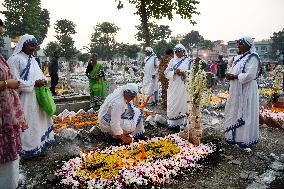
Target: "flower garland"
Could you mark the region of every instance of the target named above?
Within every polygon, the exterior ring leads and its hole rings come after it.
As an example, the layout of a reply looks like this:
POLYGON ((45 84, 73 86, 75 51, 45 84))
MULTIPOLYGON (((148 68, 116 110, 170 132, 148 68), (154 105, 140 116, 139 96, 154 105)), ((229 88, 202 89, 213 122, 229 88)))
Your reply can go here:
POLYGON ((73 188, 124 188, 128 186, 133 187, 139 187, 149 185, 163 185, 169 182, 170 178, 176 176, 185 170, 187 170, 201 166, 197 163, 200 159, 204 158, 216 150, 214 144, 202 144, 199 146, 195 146, 179 137, 176 133, 173 135, 169 135, 163 138, 159 137, 153 138, 147 142, 142 141, 134 143, 130 145, 118 146, 112 146, 106 149, 102 150, 97 149, 81 156, 70 160, 64 164, 61 168, 57 170, 55 174, 60 180, 60 185, 63 186, 73 188))
POLYGON ((83 114, 71 116, 71 115, 64 117, 58 116, 53 118, 54 127, 55 129, 55 133, 57 133, 61 132, 64 128, 71 127, 77 128, 78 127, 83 127, 91 125, 94 125, 99 126, 98 119, 98 114, 96 113, 89 114, 87 113, 85 114, 83 114))
POLYGON ((204 65, 204 60, 201 60, 197 63, 193 63, 193 65, 191 69, 188 73, 187 79, 188 95, 189 106, 189 110, 192 111, 194 106, 197 108, 197 112, 200 112, 202 107, 210 102, 211 90, 211 89, 207 87, 207 78, 206 73, 202 68, 203 63, 204 65))
POLYGON ((275 87, 275 88, 268 89, 266 88, 259 89, 259 94, 264 97, 268 99, 268 103, 272 103, 272 104, 278 101, 279 96, 280 88, 275 87))

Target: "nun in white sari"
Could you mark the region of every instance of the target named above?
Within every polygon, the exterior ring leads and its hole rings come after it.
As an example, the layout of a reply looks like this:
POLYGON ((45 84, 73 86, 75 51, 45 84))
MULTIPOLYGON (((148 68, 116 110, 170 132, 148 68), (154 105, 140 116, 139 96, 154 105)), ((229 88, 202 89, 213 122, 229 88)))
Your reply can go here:
POLYGON ((174 53, 175 51, 174 58, 170 62, 168 66, 165 71, 165 77, 169 80, 169 84, 167 92, 168 96, 167 97, 167 119, 168 117, 167 124, 169 129, 176 130, 180 130, 180 128, 185 126, 187 123, 188 106, 187 101, 188 98, 187 89, 185 82, 186 73, 191 67, 192 60, 188 56, 187 52, 185 48, 181 43, 175 46, 174 53))
POLYGON ((10 66, 14 78, 20 81, 19 93, 20 99, 24 109, 24 113, 28 124, 28 129, 24 131, 21 135, 22 147, 23 151, 20 155, 23 157, 30 157, 39 155, 47 146, 50 143, 54 140, 53 125, 52 119, 47 114, 39 105, 36 98, 35 86, 42 86, 46 84, 46 78, 42 72, 37 62, 33 56, 33 52, 35 51, 37 44, 36 38, 34 36, 26 34, 20 38, 11 57, 7 61, 10 66))
POLYGON ((113 136, 122 139, 126 143, 131 144, 132 138, 143 139, 145 130, 144 131, 143 119, 144 113, 139 109, 134 107, 132 101, 138 92, 138 86, 133 83, 129 83, 124 85, 117 89, 105 99, 104 103, 101 105, 98 116, 99 124, 101 131, 109 134, 113 136))
POLYGON ((228 143, 232 144, 236 144, 244 148, 250 148, 254 144, 258 143, 259 139, 259 99, 257 79, 258 75, 258 71, 260 68, 260 61, 258 55, 255 51, 254 43, 252 38, 248 37, 242 37, 238 42, 239 55, 235 56, 231 61, 233 65, 229 69, 226 75, 226 79, 230 81, 229 96, 226 104, 225 111, 225 139, 228 143))
POLYGON ((150 105, 157 105, 158 101, 158 87, 159 89, 158 80, 158 59, 153 50, 151 47, 146 47, 145 51, 146 55, 145 59, 144 60, 145 67, 144 68, 143 87, 143 91, 145 95, 152 96, 152 97, 148 103, 150 105))

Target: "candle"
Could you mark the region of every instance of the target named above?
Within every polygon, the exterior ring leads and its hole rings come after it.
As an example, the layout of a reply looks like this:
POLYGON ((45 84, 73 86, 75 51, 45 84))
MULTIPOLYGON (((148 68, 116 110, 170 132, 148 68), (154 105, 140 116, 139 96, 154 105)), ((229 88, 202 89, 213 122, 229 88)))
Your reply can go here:
POLYGON ((130 145, 131 149, 131 153, 133 153, 133 146, 134 138, 132 136, 132 141, 130 145))
POLYGON ((143 143, 140 144, 141 150, 141 159, 144 159, 145 158, 145 154, 144 145, 143 143))

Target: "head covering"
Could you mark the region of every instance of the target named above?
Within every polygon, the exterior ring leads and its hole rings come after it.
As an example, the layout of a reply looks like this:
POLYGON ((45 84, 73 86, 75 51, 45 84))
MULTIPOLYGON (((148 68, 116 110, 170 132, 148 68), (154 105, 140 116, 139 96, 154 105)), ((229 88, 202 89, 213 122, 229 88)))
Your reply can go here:
POLYGON ((149 52, 154 53, 153 49, 150 47, 146 47, 145 50, 145 52, 149 52))
POLYGON ((99 112, 99 119, 107 113, 108 109, 112 104, 112 103, 120 100, 124 100, 124 98, 123 94, 125 90, 130 96, 136 96, 138 92, 138 88, 137 84, 133 83, 128 83, 116 89, 108 96, 107 97, 104 102, 101 106, 99 112))
MULTIPOLYGON (((174 51, 182 51, 183 52, 185 57, 188 57, 188 53, 185 47, 181 44, 177 44, 174 49, 174 51)), ((174 54, 174 58, 178 58, 175 53, 174 54)))
POLYGON ((21 52, 24 45, 34 44, 38 43, 37 42, 36 38, 32 35, 31 35, 26 34, 22 36, 16 46, 14 51, 12 55, 13 56, 21 52))
POLYGON ((236 41, 244 45, 248 48, 251 53, 255 52, 256 50, 254 45, 254 41, 251 37, 247 36, 245 36, 236 41))

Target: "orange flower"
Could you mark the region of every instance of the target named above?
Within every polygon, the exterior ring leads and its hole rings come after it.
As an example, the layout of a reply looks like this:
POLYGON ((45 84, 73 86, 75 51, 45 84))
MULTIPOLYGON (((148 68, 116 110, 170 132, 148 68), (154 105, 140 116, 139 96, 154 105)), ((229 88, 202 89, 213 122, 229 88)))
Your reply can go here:
POLYGON ((284 108, 282 108, 272 107, 271 110, 275 112, 284 112, 284 108))

